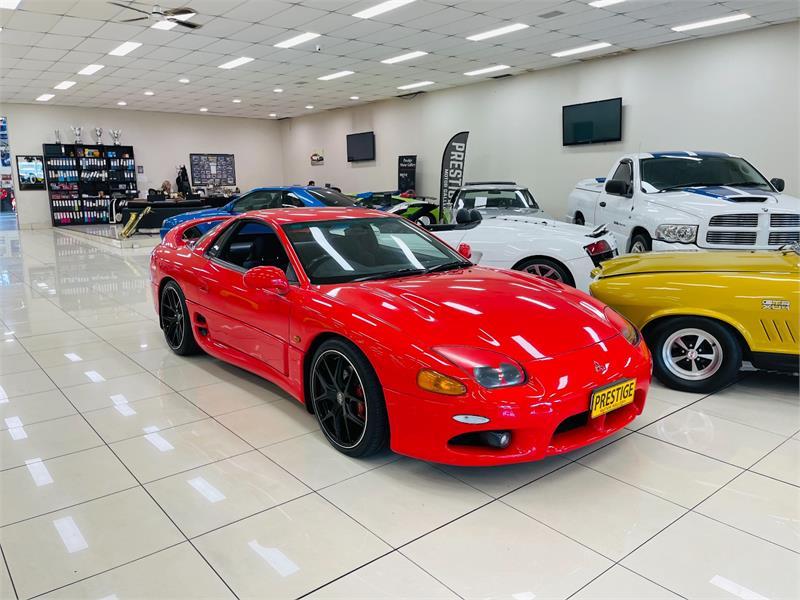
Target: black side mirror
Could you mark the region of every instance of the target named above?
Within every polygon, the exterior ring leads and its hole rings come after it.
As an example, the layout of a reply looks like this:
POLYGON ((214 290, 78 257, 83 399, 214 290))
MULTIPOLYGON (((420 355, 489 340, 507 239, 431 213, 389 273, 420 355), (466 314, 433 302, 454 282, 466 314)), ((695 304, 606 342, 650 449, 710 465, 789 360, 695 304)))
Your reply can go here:
POLYGON ((629 186, 627 182, 623 180, 616 180, 612 179, 605 182, 605 192, 609 194, 623 196, 629 196, 629 186))
POLYGON ((778 192, 782 192, 785 188, 785 182, 783 179, 779 178, 774 178, 769 181, 778 192))

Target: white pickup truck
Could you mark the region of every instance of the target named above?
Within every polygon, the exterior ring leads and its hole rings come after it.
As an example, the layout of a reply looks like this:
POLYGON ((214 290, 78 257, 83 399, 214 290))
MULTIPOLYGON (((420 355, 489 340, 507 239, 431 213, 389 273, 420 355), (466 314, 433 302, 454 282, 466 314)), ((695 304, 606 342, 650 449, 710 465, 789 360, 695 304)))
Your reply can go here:
POLYGON ((800 240, 800 199, 783 194, 784 180, 778 179, 768 180, 745 159, 723 153, 680 151, 631 154, 617 160, 607 177, 580 181, 569 196, 567 218, 575 223, 588 225, 605 224, 614 235, 621 251, 637 252, 673 250, 722 249, 772 249, 800 240))

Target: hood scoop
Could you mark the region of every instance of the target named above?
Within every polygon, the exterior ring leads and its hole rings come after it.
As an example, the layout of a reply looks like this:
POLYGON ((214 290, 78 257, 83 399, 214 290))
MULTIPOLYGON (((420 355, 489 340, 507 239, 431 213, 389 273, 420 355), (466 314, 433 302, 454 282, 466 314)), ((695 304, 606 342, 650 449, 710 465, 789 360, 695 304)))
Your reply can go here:
POLYGON ((770 198, 766 196, 742 195, 734 195, 732 196, 727 196, 726 199, 731 202, 738 203, 753 203, 751 202, 761 203, 766 202, 770 198))

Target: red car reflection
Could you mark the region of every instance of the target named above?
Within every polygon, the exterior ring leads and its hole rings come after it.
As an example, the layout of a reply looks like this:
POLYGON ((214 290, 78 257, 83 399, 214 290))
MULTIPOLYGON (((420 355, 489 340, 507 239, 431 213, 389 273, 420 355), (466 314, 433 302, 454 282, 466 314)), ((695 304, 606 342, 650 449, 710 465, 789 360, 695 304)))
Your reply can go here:
POLYGON ((179 355, 202 351, 253 372, 280 385, 315 414, 325 436, 337 450, 351 456, 367 456, 388 445, 398 453, 436 462, 463 465, 492 465, 534 460, 572 450, 606 437, 632 421, 642 411, 650 382, 651 358, 636 329, 616 312, 577 290, 526 273, 480 268, 427 232, 399 217, 362 209, 312 208, 256 211, 222 221, 208 232, 210 219, 184 223, 170 231, 151 256, 153 290, 167 344, 179 355))

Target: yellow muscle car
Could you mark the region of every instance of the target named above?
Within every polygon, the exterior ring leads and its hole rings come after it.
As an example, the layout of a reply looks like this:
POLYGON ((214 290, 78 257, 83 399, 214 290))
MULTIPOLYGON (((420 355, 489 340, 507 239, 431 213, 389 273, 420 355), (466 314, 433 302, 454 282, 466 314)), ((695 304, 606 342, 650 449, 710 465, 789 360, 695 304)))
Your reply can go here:
POLYGON ((640 328, 652 353, 655 375, 664 384, 683 391, 712 392, 728 384, 737 376, 743 360, 750 361, 756 368, 797 372, 800 353, 800 245, 796 244, 779 250, 742 252, 665 252, 628 255, 606 261, 592 273, 591 294, 615 309, 640 328))

